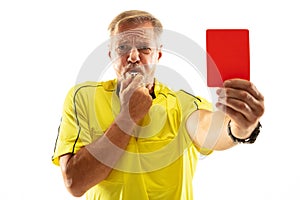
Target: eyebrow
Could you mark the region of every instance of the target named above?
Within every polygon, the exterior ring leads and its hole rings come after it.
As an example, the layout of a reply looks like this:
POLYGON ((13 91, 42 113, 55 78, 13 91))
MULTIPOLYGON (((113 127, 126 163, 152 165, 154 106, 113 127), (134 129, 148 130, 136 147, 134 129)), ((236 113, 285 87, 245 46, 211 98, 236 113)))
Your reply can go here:
POLYGON ((135 37, 134 39, 132 38, 122 38, 118 40, 115 41, 117 45, 118 44, 129 44, 127 43, 142 44, 150 45, 156 42, 154 41, 156 40, 149 38, 145 38, 135 37))

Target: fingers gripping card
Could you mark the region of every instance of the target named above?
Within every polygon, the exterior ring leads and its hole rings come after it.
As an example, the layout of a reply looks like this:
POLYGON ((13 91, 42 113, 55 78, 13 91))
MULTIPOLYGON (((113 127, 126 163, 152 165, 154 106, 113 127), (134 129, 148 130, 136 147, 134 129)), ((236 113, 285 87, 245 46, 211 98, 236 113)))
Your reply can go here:
POLYGON ((207 29, 206 34, 206 40, 207 62, 207 87, 221 87, 226 79, 238 78, 250 80, 250 61, 249 38, 249 30, 245 29, 207 29))

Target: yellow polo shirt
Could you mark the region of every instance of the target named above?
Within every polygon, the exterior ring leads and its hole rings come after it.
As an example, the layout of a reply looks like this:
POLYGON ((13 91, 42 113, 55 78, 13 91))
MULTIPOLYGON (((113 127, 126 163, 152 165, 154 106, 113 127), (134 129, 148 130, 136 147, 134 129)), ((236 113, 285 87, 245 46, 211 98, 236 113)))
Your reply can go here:
MULTIPOLYGON (((211 110, 213 106, 204 99, 193 96, 183 91, 173 91, 159 82, 155 81, 154 93, 155 97, 149 112, 142 121, 140 126, 133 131, 141 137, 132 137, 125 152, 115 167, 107 178, 86 192, 86 198, 90 200, 175 200, 193 200, 192 181, 198 159, 199 153, 208 155, 212 151, 205 149, 199 149, 194 146, 186 130, 185 124, 188 117, 191 113, 198 109, 202 109, 211 110)), ((77 85, 70 90, 65 100, 62 118, 55 146, 55 150, 52 159, 54 164, 59 165, 58 157, 69 152, 75 154, 79 149, 100 137, 108 128, 121 109, 118 97, 116 94, 117 83, 116 79, 104 82, 88 82, 77 85)))

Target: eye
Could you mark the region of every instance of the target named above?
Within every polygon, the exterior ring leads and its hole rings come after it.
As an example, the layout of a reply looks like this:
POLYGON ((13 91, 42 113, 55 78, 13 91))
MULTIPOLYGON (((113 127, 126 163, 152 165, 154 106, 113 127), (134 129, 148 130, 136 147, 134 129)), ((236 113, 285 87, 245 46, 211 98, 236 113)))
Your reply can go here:
POLYGON ((116 50, 118 52, 116 53, 123 54, 124 54, 130 51, 131 47, 130 46, 126 44, 121 44, 123 45, 119 45, 116 50))
POLYGON ((152 52, 152 48, 148 46, 144 45, 139 47, 138 46, 138 51, 144 54, 150 54, 152 52))

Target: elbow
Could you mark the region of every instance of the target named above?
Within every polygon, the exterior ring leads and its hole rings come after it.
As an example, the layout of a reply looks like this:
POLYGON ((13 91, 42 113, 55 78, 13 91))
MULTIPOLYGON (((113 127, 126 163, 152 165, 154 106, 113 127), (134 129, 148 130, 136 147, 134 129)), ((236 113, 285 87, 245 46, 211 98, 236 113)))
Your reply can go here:
POLYGON ((77 197, 82 197, 83 196, 85 192, 83 192, 76 190, 69 190, 69 192, 70 192, 72 196, 77 197))
POLYGON ((67 166, 63 167, 62 168, 62 173, 65 186, 69 193, 75 197, 79 197, 83 196, 86 191, 86 190, 84 187, 83 181, 82 180, 80 181, 78 176, 74 176, 74 172, 67 166))
MULTIPOLYGON (((84 182, 81 177, 80 179, 79 177, 75 178, 67 177, 69 178, 64 179, 65 186, 71 195, 75 197, 82 197, 86 192, 88 190, 96 184, 97 183, 91 182, 84 182), (74 181, 75 180, 77 181, 74 181)), ((98 183, 102 181, 103 179, 97 181, 98 183)))
POLYGON ((66 187, 70 194, 74 196, 75 197, 80 197, 84 195, 85 191, 80 188, 80 187, 74 185, 76 184, 66 185, 71 183, 65 183, 66 187))
POLYGON ((80 162, 80 163, 75 159, 71 159, 71 155, 67 155, 65 156, 60 158, 60 162, 61 168, 62 173, 65 186, 69 193, 75 197, 80 197, 84 195, 89 189, 100 182, 108 176, 109 172, 112 169, 105 167, 106 171, 101 168, 97 168, 97 166, 93 167, 85 167, 84 162, 80 162), (99 176, 94 176, 95 174, 99 174, 99 176))
POLYGON ((61 156, 59 160, 60 162, 61 171, 63 178, 64 184, 69 193, 75 197, 81 197, 85 192, 81 186, 80 182, 75 180, 79 180, 78 179, 75 175, 76 175, 76 172, 70 167, 70 163, 69 162, 71 159, 73 155, 71 154, 67 154, 62 156, 61 156))
POLYGON ((78 183, 74 182, 72 178, 68 178, 64 180, 65 186, 70 194, 75 197, 80 197, 84 195, 86 191, 81 187, 80 183, 78 183))
POLYGON ((64 182, 65 186, 69 192, 69 193, 75 197, 79 197, 83 196, 86 192, 88 190, 95 185, 100 182, 107 177, 103 177, 100 179, 95 179, 92 181, 82 174, 78 175, 78 173, 74 173, 72 170, 68 170, 68 169, 64 171, 64 182))

